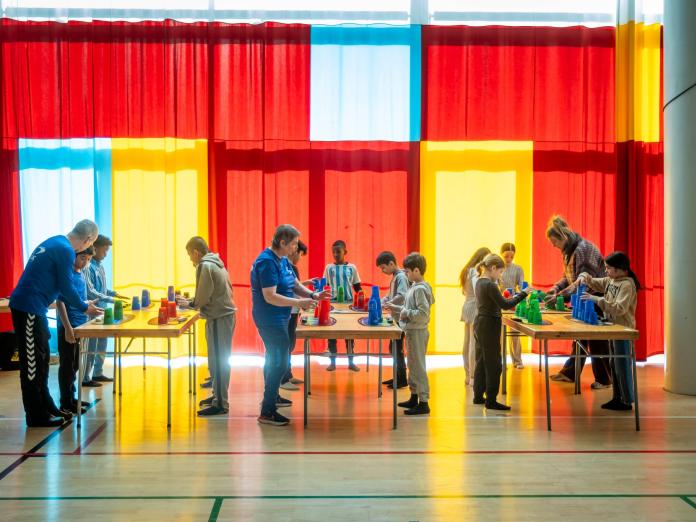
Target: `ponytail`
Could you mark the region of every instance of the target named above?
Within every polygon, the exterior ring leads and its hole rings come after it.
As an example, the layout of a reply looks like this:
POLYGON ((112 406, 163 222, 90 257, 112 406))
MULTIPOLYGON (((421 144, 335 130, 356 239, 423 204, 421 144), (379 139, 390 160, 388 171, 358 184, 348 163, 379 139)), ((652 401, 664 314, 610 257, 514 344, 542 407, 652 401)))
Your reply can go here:
POLYGON ((500 268, 504 268, 505 264, 503 260, 499 255, 490 253, 481 262, 477 264, 476 269, 480 277, 483 273, 484 269, 500 268))
POLYGON ((628 276, 633 280, 637 291, 641 289, 640 283, 636 275, 632 270, 630 266, 630 261, 628 257, 625 253, 616 251, 606 256, 604 260, 607 265, 613 268, 626 271, 628 276))
POLYGON ((553 215, 548 222, 546 233, 547 238, 553 237, 559 240, 566 240, 575 234, 574 233, 567 223, 564 218, 559 215, 553 215))

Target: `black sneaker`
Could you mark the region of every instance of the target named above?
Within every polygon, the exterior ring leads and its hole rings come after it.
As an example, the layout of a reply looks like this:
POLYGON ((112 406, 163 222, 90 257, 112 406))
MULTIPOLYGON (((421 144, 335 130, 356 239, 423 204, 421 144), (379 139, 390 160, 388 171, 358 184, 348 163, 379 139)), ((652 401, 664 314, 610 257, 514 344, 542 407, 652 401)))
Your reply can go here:
POLYGON ((228 414, 228 410, 217 406, 209 406, 209 407, 199 410, 197 413, 198 416, 208 416, 228 414))
POLYGON ((56 417, 59 417, 67 421, 71 420, 73 416, 73 412, 72 412, 68 409, 61 409, 54 412, 49 412, 56 417))
POLYGON ((504 411, 511 410, 511 407, 497 402, 497 401, 494 402, 485 404, 486 409, 495 410, 499 410, 504 411))
POLYGON ((261 414, 257 419, 258 423, 263 424, 267 424, 275 426, 283 426, 289 424, 289 419, 283 416, 276 412, 268 415, 261 414))
POLYGON ((418 396, 415 394, 411 394, 411 396, 409 400, 398 403, 398 406, 403 408, 407 408, 408 409, 413 408, 418 405, 418 396))
POLYGON ((28 427, 59 427, 64 424, 65 420, 61 417, 50 417, 45 419, 37 420, 31 420, 27 419, 26 423, 28 427))
POLYGON ((102 384, 96 381, 92 380, 91 381, 85 382, 82 383, 82 386, 85 387, 91 387, 95 388, 102 387, 102 384))
POLYGON ((202 407, 211 406, 213 402, 214 396, 211 396, 207 398, 202 400, 199 402, 199 406, 202 407))
POLYGON ((276 400, 276 407, 289 407, 292 405, 292 401, 283 397, 279 396, 276 400))
POLYGON ((602 404, 602 408, 615 411, 628 411, 632 410, 632 405, 621 402, 623 401, 611 399, 613 400, 603 405, 602 404))
POLYGON ((430 410, 428 402, 419 402, 417 405, 409 409, 405 410, 405 415, 426 415, 430 413, 430 410))
POLYGON ((391 386, 393 385, 393 379, 389 379, 382 381, 383 386, 384 385, 391 386))
POLYGON ((485 404, 485 398, 481 397, 474 397, 473 402, 473 404, 477 405, 481 405, 485 404))
POLYGON ((200 388, 205 389, 211 389, 212 387, 212 380, 213 379, 202 382, 200 385, 200 388))
MULTIPOLYGON (((62 412, 70 413, 71 418, 73 414, 77 414, 77 405, 75 405, 68 408, 62 408, 62 412)), ((87 412, 87 408, 82 407, 81 410, 81 414, 83 415, 87 412)))
POLYGON ((91 381, 101 382, 105 382, 107 383, 114 382, 114 379, 106 376, 104 375, 100 375, 98 376, 94 376, 91 381))
MULTIPOLYGON (((401 389, 407 387, 408 387, 408 382, 406 377, 401 378, 399 376, 397 389, 401 389)), ((388 384, 387 383, 387 388, 392 389, 393 389, 393 381, 388 384)))

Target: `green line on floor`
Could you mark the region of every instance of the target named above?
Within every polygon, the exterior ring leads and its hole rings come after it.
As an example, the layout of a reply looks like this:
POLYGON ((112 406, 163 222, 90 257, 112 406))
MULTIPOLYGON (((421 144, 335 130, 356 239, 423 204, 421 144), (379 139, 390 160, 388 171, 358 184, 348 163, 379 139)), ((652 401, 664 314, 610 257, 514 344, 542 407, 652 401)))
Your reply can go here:
POLYGON ((220 512, 223 501, 223 497, 217 497, 213 505, 210 516, 209 517, 209 522, 216 522, 220 512))
POLYGON ((681 499, 693 508, 696 509, 696 502, 695 502, 688 497, 686 496, 682 496, 681 499))

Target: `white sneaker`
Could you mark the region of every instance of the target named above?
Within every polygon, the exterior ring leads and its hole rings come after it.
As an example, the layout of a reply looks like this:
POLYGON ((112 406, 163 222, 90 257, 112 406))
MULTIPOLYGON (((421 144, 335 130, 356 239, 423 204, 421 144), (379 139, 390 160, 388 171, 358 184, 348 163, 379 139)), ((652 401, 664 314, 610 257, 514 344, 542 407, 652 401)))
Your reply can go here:
POLYGON ((520 370, 524 369, 524 364, 520 362, 519 363, 515 363, 514 366, 515 368, 520 370))
POLYGON ((289 381, 288 382, 282 383, 279 387, 285 390, 296 391, 300 389, 298 386, 289 381))
POLYGON ((604 389, 609 388, 613 385, 609 384, 603 384, 596 381, 591 384, 591 389, 597 390, 598 389, 604 389))

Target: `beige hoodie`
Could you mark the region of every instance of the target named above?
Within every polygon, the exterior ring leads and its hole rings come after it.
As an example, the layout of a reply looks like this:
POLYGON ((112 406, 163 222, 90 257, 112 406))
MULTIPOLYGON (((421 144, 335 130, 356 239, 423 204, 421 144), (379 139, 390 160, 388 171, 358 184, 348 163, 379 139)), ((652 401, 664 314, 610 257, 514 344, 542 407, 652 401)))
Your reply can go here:
POLYGON ((601 278, 591 278, 588 285, 590 289, 596 292, 605 294, 601 297, 597 296, 592 296, 592 300, 603 310, 607 319, 617 324, 631 328, 635 328, 635 316, 637 301, 637 293, 635 284, 632 278, 628 277, 622 277, 615 279, 607 277, 601 278))
POLYGON ((208 253, 201 260, 197 267, 196 274, 196 294, 191 303, 192 307, 200 310, 202 319, 217 319, 235 313, 236 309, 233 299, 231 286, 228 273, 218 254, 214 253, 208 253))

